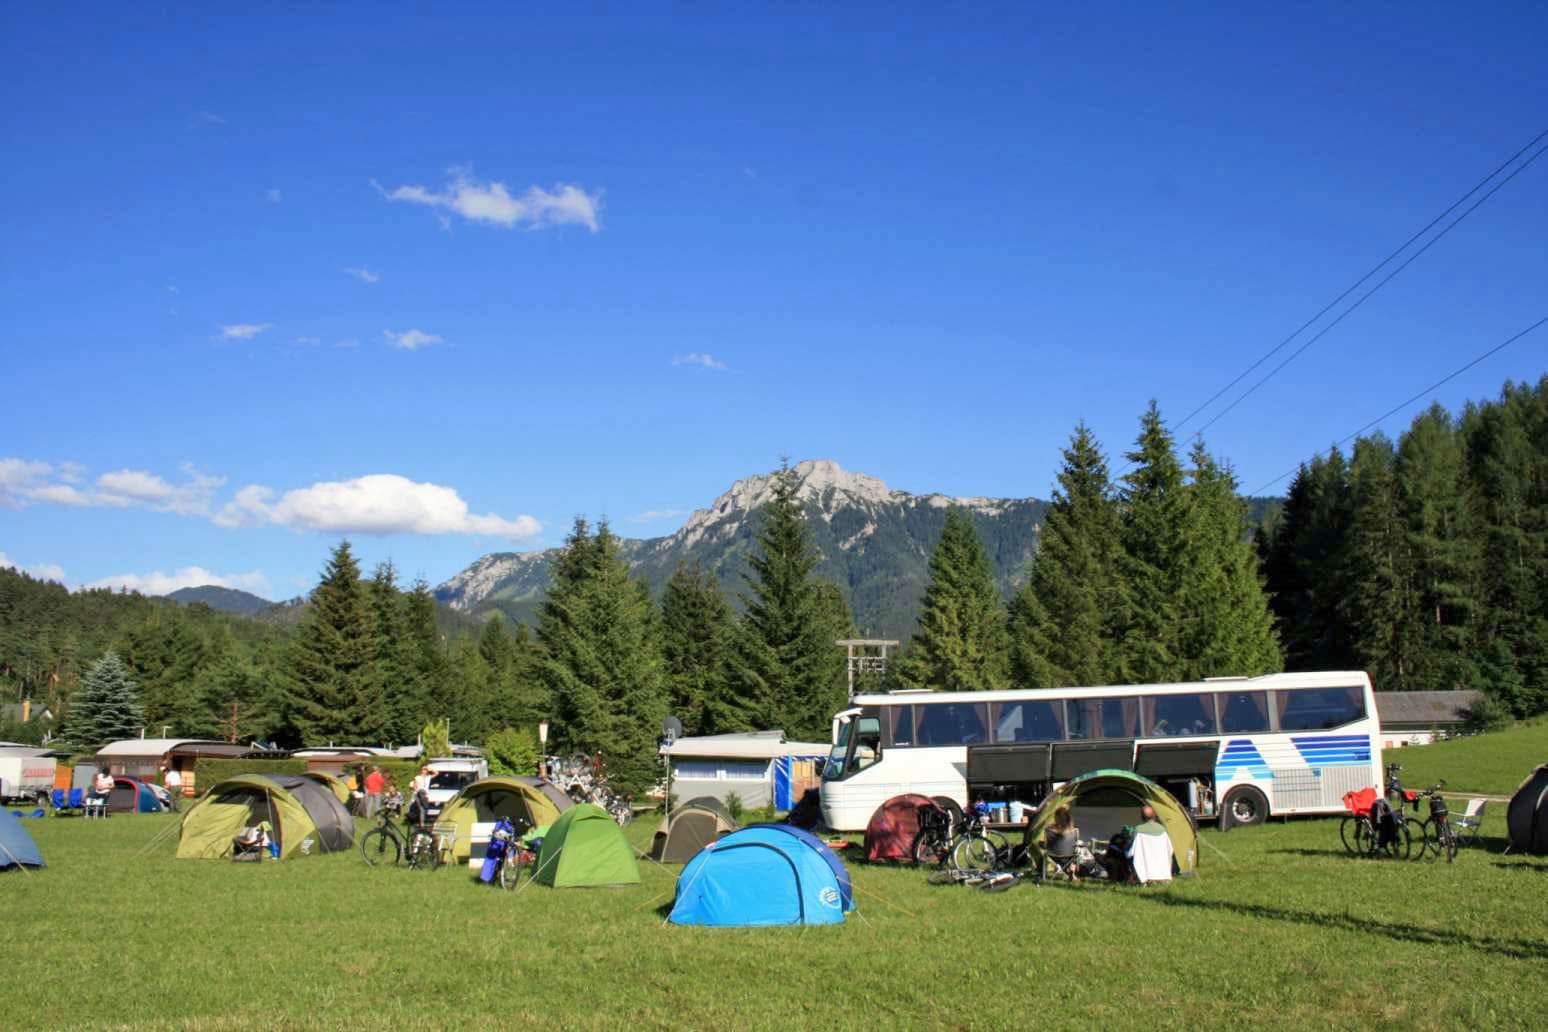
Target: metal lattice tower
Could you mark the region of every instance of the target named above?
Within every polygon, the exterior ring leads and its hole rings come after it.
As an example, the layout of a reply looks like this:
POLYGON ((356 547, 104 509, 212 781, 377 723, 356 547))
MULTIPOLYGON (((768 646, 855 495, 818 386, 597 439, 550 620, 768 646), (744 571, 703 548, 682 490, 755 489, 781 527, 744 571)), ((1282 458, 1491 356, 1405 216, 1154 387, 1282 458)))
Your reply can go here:
POLYGON ((845 648, 847 656, 848 696, 852 699, 856 691, 854 687, 857 674, 861 675, 872 673, 885 676, 890 650, 899 647, 899 640, 881 639, 843 639, 835 642, 837 646, 845 648))

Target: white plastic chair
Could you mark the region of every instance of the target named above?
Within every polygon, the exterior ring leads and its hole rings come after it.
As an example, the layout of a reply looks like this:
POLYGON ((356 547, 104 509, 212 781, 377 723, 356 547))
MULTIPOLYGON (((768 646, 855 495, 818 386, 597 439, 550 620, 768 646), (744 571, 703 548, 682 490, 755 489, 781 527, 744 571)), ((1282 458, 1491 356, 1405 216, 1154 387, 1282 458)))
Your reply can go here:
POLYGON ((1476 843, 1486 809, 1488 800, 1474 797, 1468 801, 1465 812, 1460 816, 1451 819, 1456 833, 1459 845, 1472 845, 1476 843))

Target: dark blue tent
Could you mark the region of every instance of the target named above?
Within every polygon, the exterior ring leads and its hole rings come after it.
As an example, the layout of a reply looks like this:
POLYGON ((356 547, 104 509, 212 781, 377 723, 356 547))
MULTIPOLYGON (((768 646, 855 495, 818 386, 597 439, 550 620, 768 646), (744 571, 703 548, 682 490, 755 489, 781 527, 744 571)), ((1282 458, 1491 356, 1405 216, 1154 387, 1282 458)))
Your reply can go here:
POLYGON ((30 834, 16 817, 8 810, 0 809, 0 870, 8 869, 14 866, 21 865, 40 867, 44 865, 42 856, 30 834))
POLYGON ((846 871, 824 844, 810 835, 784 825, 757 825, 730 834, 706 846, 686 865, 680 877, 670 920, 677 924, 720 926, 757 926, 843 923, 845 911, 854 909, 846 871))

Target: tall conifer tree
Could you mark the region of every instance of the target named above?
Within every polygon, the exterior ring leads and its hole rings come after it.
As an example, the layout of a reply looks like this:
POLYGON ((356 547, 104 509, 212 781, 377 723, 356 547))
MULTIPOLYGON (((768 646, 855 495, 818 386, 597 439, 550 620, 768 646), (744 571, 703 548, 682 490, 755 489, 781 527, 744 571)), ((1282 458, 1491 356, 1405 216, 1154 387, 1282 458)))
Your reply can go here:
POLYGON ((1141 431, 1134 450, 1126 456, 1135 467, 1125 477, 1121 494, 1125 579, 1129 594, 1128 616, 1120 646, 1121 682, 1145 684, 1178 680, 1186 667, 1180 636, 1182 587, 1186 580, 1189 504, 1172 436, 1163 421, 1154 400, 1141 420, 1141 431))
POLYGON ((109 652, 90 669, 77 692, 68 719, 65 738, 74 745, 97 748, 111 741, 139 736, 145 727, 137 689, 128 669, 115 653, 109 652))
POLYGON ((714 579, 698 566, 678 565, 664 590, 661 603, 662 641, 664 668, 672 712, 682 720, 687 735, 704 734, 718 731, 724 691, 726 654, 732 628, 731 612, 714 579))
POLYGON ((359 569, 347 540, 334 549, 289 650, 285 682, 290 719, 306 744, 321 744, 330 740, 347 741, 371 740, 380 729, 381 713, 367 713, 375 687, 374 669, 375 632, 359 569))
POLYGON ((1101 448, 1083 422, 1078 424, 1063 454, 1064 462, 1043 522, 1028 582, 1015 599, 1009 612, 1013 682, 1018 689, 1109 684, 1119 679, 1117 644, 1122 629, 1124 596, 1120 513, 1101 448))
POLYGON ((899 684, 906 688, 952 691, 1000 690, 1009 686, 1009 652, 1004 603, 995 584, 988 557, 966 511, 954 506, 948 510, 942 532, 929 563, 930 580, 924 595, 918 629, 896 674, 899 684))

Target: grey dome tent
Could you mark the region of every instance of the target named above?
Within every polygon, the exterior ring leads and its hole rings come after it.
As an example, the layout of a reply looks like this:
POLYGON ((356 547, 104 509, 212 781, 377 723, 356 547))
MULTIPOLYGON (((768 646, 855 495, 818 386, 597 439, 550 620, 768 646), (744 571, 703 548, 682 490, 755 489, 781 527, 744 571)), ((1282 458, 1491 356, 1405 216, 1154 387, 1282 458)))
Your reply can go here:
POLYGON ((1507 812, 1507 827, 1510 851, 1539 855, 1548 854, 1548 763, 1536 768, 1518 788, 1509 802, 1507 812))
POLYGON ((654 837, 650 859, 666 863, 686 863, 707 844, 738 829, 738 824, 720 801, 711 797, 697 797, 675 808, 661 822, 654 837))

